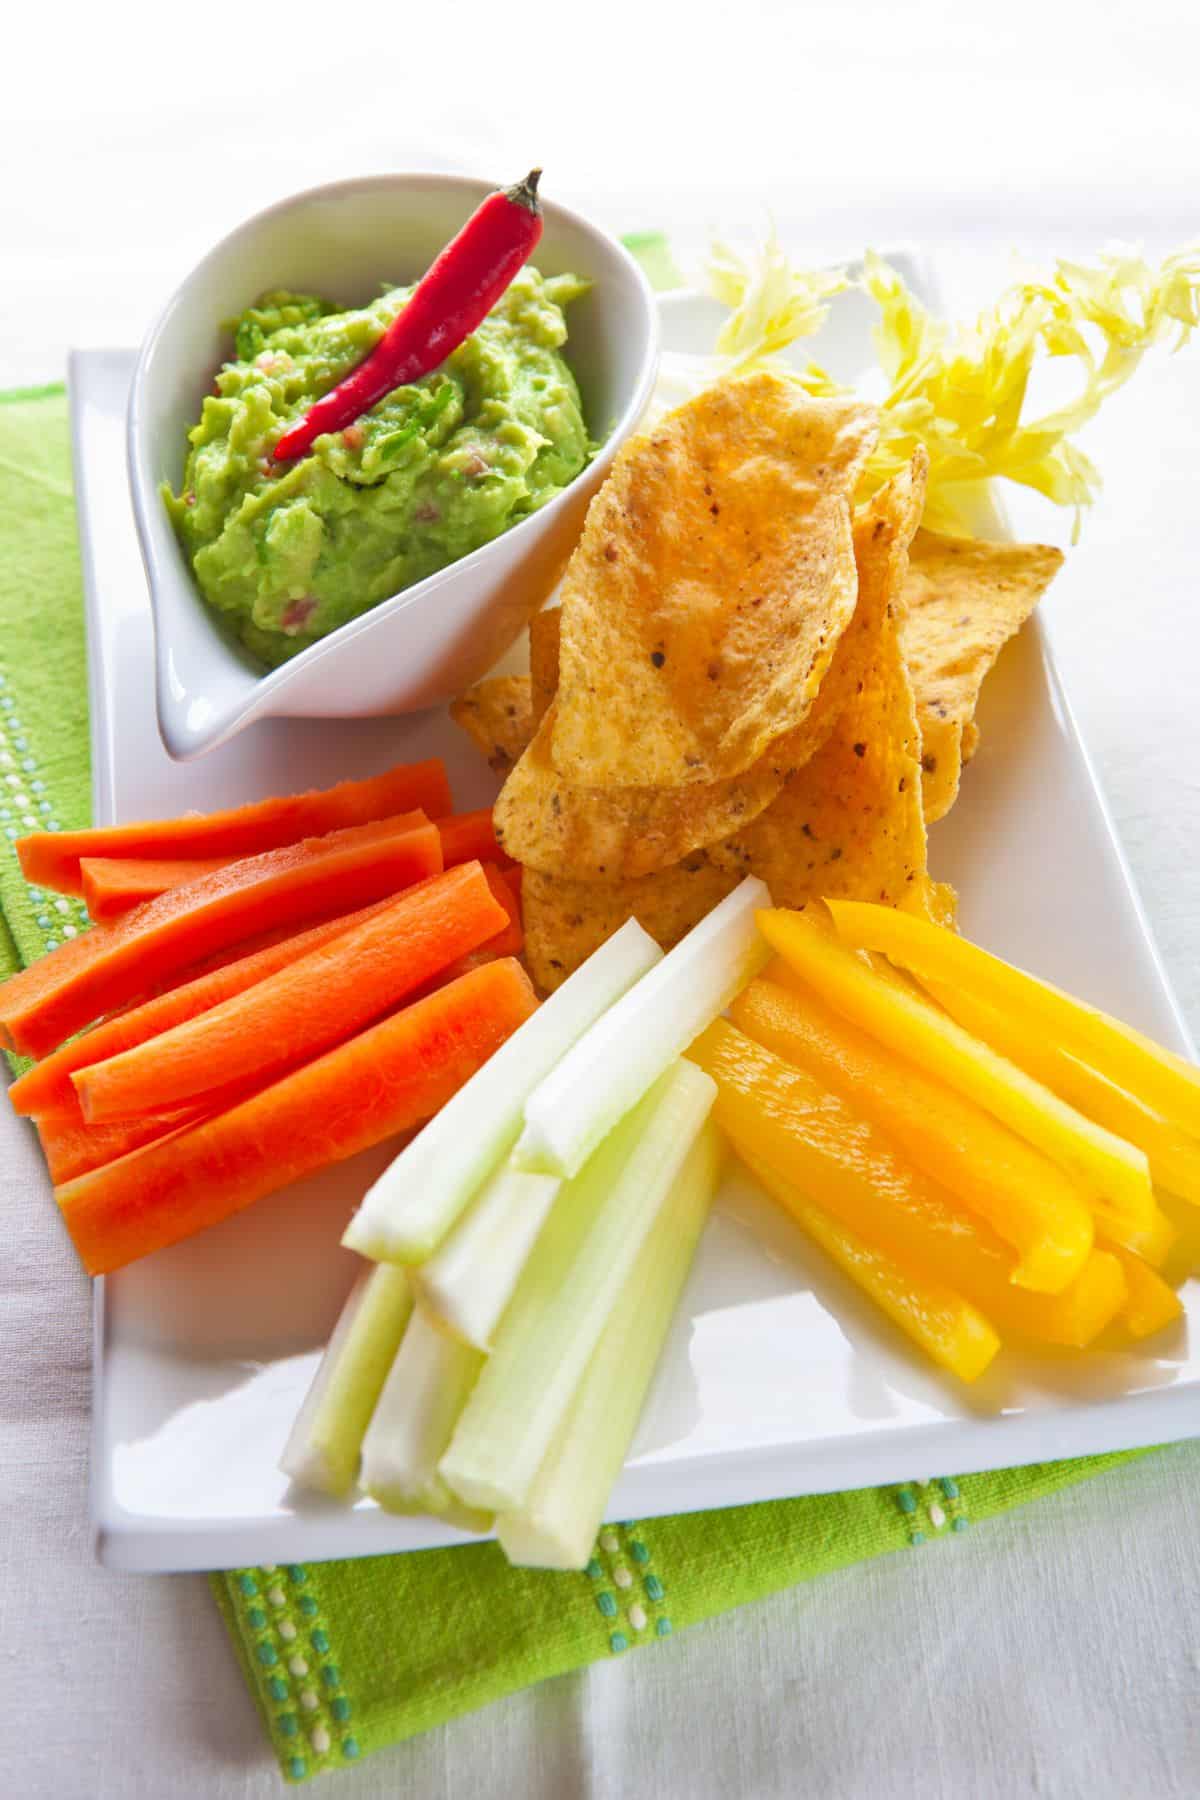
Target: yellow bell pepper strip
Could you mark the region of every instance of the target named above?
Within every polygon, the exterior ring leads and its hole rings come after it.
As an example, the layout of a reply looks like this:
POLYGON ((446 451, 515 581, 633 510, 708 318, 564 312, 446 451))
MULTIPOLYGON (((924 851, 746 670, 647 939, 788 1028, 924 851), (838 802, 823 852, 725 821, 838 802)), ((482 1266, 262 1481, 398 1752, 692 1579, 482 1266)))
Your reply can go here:
POLYGON ((1125 1024, 1018 969, 950 931, 889 908, 861 902, 830 901, 829 908, 843 943, 883 953, 920 976, 961 988, 995 1006, 1018 1013, 1035 1030, 1085 1062, 1191 1134, 1200 1137, 1200 1068, 1125 1024))
POLYGON ((757 915, 760 930, 789 967, 788 985, 807 984, 838 1011, 902 1057, 938 1077, 989 1112, 1051 1158, 1074 1179, 1097 1218, 1143 1229, 1152 1221, 1155 1209, 1146 1154, 1096 1125, 966 1031, 930 1002, 880 977, 859 954, 827 935, 802 913, 772 908, 757 915))
POLYGON ((885 1131, 917 1167, 944 1185, 1018 1251, 1012 1280, 1034 1291, 1061 1292, 1079 1272, 1094 1247, 1092 1216, 1077 1190, 1057 1166, 956 1091, 880 1047, 876 1041, 815 998, 761 978, 745 989, 729 1009, 734 1024, 788 1062, 798 1065, 885 1131))
POLYGON ((1120 1263, 1125 1276, 1128 1294, 1117 1321, 1135 1338, 1144 1338, 1164 1328, 1182 1316, 1183 1306, 1178 1294, 1159 1273, 1141 1258, 1116 1245, 1110 1245, 1111 1253, 1120 1263))
POLYGON ((1167 1279, 1173 1281, 1200 1273, 1200 1210, 1180 1200, 1174 1195, 1162 1191, 1158 1196, 1160 1206, 1176 1234, 1167 1261, 1168 1270, 1167 1279))
POLYGON ((1089 1118, 1146 1152, 1153 1184, 1200 1208, 1200 1141, 1188 1135, 1103 1074, 1047 1038, 1043 1030, 1018 1014, 1010 1013, 948 983, 925 980, 922 985, 959 1024, 1040 1081, 1089 1118))
POLYGON ((1118 1245, 1158 1270, 1166 1262, 1177 1241, 1178 1235, 1174 1225, 1160 1207, 1156 1205, 1154 1217, 1147 1226, 1140 1228, 1126 1227, 1115 1231, 1111 1225, 1101 1227, 1101 1235, 1109 1240, 1109 1246, 1118 1245))
POLYGON ((1087 1348, 1125 1304, 1127 1289, 1121 1265, 1110 1251, 1095 1249, 1077 1279, 1058 1296, 1037 1295, 1010 1285, 999 1298, 996 1290, 972 1279, 972 1296, 1004 1332, 1037 1342, 1075 1349, 1087 1348))
POLYGON ((1061 1295, 1033 1294, 1012 1284, 1013 1255, 987 1224, 960 1208, 949 1193, 912 1165, 870 1121, 863 1120, 840 1098, 724 1020, 717 1020, 695 1041, 687 1055, 717 1080, 718 1094, 713 1115, 741 1157, 765 1162, 859 1237, 968 1298, 1005 1334, 1011 1331, 1044 1342, 1079 1347, 1091 1341, 1118 1312, 1127 1289, 1120 1266, 1111 1255, 1094 1250, 1078 1276, 1061 1295))
POLYGON ((941 1283, 908 1268, 887 1253, 856 1235, 760 1159, 746 1156, 746 1165, 763 1188, 799 1225, 831 1259, 907 1336, 940 1365, 966 1382, 972 1382, 989 1366, 1002 1344, 993 1326, 971 1303, 941 1283))

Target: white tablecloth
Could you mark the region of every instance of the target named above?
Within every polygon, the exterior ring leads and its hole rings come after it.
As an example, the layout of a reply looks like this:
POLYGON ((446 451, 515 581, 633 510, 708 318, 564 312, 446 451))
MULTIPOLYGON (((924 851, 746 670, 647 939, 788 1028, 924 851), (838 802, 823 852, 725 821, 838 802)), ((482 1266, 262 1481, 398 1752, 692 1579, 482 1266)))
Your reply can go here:
MULTIPOLYGON (((1195 233, 1200 151, 1195 102, 1197 30, 1183 1, 1106 14, 1093 6, 864 0, 852 7, 743 3, 508 12, 467 0, 454 8, 339 10, 310 0, 267 12, 218 0, 206 7, 39 8, 6 21, 0 221, 0 386, 56 378, 68 343, 132 343, 173 281, 218 234, 261 203, 308 182, 384 166, 467 166, 508 179, 541 158, 548 188, 621 229, 673 222, 685 247, 709 227, 754 235, 772 207, 787 238, 813 253, 910 238, 940 250, 953 301, 986 299, 1013 244, 1039 254, 1139 236, 1158 250, 1195 233)), ((540 1799, 842 1796, 1192 1796, 1200 1791, 1200 1631, 1197 1613, 1200 1448, 1176 1448, 954 1539, 830 1577, 576 1678, 564 1678, 466 1719, 338 1778, 345 1795, 540 1799)), ((0 1110, 0 1788, 20 1800, 189 1796, 245 1800, 278 1792, 274 1765, 201 1579, 115 1578, 92 1565, 86 1516, 89 1343, 87 1288, 46 1216, 50 1196, 26 1128, 0 1110)), ((1195 523, 1200 464, 1200 344, 1188 356, 1154 362, 1088 437, 1108 482, 1054 614, 1062 668, 1184 1009, 1200 1029, 1200 608, 1195 523)))

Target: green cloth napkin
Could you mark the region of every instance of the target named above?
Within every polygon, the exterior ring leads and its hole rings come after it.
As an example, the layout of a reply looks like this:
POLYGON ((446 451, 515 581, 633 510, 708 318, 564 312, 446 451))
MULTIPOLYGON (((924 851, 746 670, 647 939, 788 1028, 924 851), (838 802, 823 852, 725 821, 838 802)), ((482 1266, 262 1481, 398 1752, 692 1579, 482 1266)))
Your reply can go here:
MULTIPOLYGON (((554 1574, 510 1569, 495 1544, 323 1564, 245 1569, 212 1577, 213 1590, 285 1777, 295 1780, 336 1768, 539 1680, 662 1641, 675 1630, 846 1564, 963 1532, 969 1525, 1128 1460, 1113 1456, 612 1525, 603 1531, 586 1573, 554 1574)), ((76 828, 89 822, 89 790, 85 651, 64 393, 59 388, 0 398, 0 907, 0 969, 29 961, 85 925, 80 905, 24 886, 11 842, 32 826, 76 828)))
POLYGON ((25 887, 11 845, 25 830, 49 826, 76 827, 89 823, 90 797, 86 656, 70 462, 69 422, 63 387, 59 386, 0 396, 0 835, 0 907, 5 921, 0 937, 0 971, 31 961, 64 935, 87 924, 81 904, 25 887))

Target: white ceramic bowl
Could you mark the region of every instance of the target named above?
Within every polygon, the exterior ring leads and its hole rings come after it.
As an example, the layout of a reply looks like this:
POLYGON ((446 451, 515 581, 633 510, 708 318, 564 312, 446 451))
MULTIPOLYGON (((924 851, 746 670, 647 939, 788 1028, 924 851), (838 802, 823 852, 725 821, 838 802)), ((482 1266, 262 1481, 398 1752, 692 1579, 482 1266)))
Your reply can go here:
POLYGON ((605 441, 593 463, 555 499, 499 538, 373 608, 268 673, 223 635, 201 597, 158 492, 164 479, 178 486, 185 460, 188 433, 230 343, 221 325, 270 287, 315 291, 352 306, 373 298, 384 284, 416 280, 490 189, 483 181, 436 174, 387 174, 325 185, 287 199, 246 222, 213 249, 179 287, 146 339, 134 373, 128 420, 129 474, 155 624, 157 703, 161 733, 170 755, 184 760, 217 746, 253 720, 271 716, 359 716, 414 712, 444 701, 484 673, 507 649, 557 580, 593 495, 649 399, 658 360, 658 314, 650 288, 636 263, 616 240, 566 208, 545 202, 544 234, 532 259, 545 274, 572 271, 591 279, 592 291, 570 308, 568 357, 580 384, 589 429, 605 441))

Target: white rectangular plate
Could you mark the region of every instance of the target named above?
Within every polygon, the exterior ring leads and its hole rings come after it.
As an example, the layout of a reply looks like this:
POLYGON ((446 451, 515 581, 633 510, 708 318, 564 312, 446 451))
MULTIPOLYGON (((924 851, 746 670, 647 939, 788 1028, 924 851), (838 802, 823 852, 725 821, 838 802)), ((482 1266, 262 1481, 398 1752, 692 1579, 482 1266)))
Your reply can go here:
MULTIPOLYGON (((1200 1283, 1185 1288, 1188 1320, 1138 1350, 1036 1360, 1007 1352, 970 1392, 922 1361, 743 1179, 730 1177, 711 1221, 654 1383, 630 1461, 612 1497, 612 1517, 631 1518, 1141 1446, 1200 1433, 1200 1283)), ((96 1285, 93 1507, 100 1557, 116 1568, 172 1570, 375 1554, 463 1541, 433 1519, 391 1517, 365 1499, 351 1509, 295 1494, 276 1461, 355 1266, 337 1238, 366 1183, 388 1158, 385 1146, 96 1285)), ((962 803, 932 835, 932 868, 960 888, 964 930, 987 945, 1187 1052, 1189 1045, 1039 627, 1008 648, 984 692, 981 748, 965 778, 962 803)), ((444 754, 460 806, 486 804, 496 783, 445 716, 351 722, 278 721, 253 727, 227 747, 187 766, 169 762, 154 724, 151 624, 124 476, 123 415, 133 354, 92 352, 72 358, 71 387, 90 652, 96 822, 211 808, 372 772, 398 759, 444 754)), ((853 300, 836 308, 817 355, 846 377, 866 367, 870 354, 865 307, 853 300)), ((668 346, 701 349, 712 339, 707 303, 681 296, 663 301, 668 346)))

